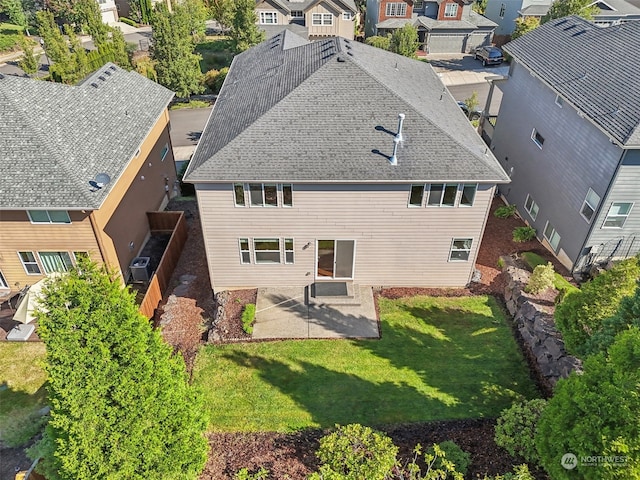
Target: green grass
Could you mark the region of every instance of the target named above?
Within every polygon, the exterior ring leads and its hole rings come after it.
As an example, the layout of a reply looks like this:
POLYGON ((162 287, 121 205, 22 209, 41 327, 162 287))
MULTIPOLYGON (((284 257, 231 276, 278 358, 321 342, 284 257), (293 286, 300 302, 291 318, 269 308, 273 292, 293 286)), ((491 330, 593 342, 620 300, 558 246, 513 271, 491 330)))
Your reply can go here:
POLYGON ((397 300, 380 299, 382 340, 315 340, 270 342, 208 346, 199 352, 194 375, 195 383, 204 390, 211 431, 291 431, 309 427, 325 427, 356 422, 371 425, 467 418, 495 417, 516 399, 537 397, 538 393, 529 376, 527 367, 513 338, 503 312, 492 297, 479 296, 460 298, 419 297, 397 300))
POLYGON ((0 52, 8 51, 13 50, 16 45, 18 41, 23 35, 24 27, 7 23, 0 23, 0 52))
POLYGON ((171 105, 169 109, 172 110, 187 109, 206 108, 210 106, 209 102, 198 100, 191 100, 187 102, 178 102, 171 105))
POLYGON ((1 342, 0 350, 0 439, 11 446, 16 446, 26 443, 39 429, 41 425, 36 412, 46 404, 46 394, 44 386, 46 379, 46 374, 42 367, 45 354, 45 347, 43 343, 17 343, 1 342))
MULTIPOLYGON (((547 260, 537 254, 533 252, 524 252, 520 254, 525 261, 530 267, 532 271, 536 266, 541 265, 546 265, 547 260)), ((574 291, 578 291, 580 289, 573 285, 569 282, 563 277, 559 273, 555 272, 554 288, 560 291, 565 290, 568 292, 574 291)))
POLYGON ((203 57, 200 63, 201 71, 204 73, 212 69, 220 70, 222 68, 229 67, 234 56, 231 44, 231 40, 227 37, 223 36, 219 36, 213 37, 209 36, 205 41, 196 45, 195 51, 203 57))

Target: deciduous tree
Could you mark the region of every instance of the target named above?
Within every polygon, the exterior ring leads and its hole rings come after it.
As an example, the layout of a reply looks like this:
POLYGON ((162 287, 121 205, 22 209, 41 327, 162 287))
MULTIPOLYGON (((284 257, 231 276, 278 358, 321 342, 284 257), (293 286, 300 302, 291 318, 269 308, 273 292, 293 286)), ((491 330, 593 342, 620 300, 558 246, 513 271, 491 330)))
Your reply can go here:
POLYGON ((571 15, 576 15, 588 20, 592 20, 593 16, 597 14, 599 10, 592 0, 557 0, 551 4, 547 14, 542 19, 541 23, 545 23, 551 20, 564 17, 571 15))
POLYGON ((59 63, 70 62, 70 52, 67 44, 54 20, 53 14, 48 11, 39 11, 36 15, 39 33, 44 42, 44 48, 48 57, 54 62, 59 63))
POLYGON ((81 261, 77 269, 53 280, 44 289, 43 313, 38 314, 39 336, 45 343, 47 352, 45 368, 48 374, 48 399, 51 406, 51 416, 43 437, 29 453, 43 458, 38 467, 48 480, 92 480, 100 478, 122 478, 195 479, 206 461, 207 443, 202 433, 206 426, 199 394, 189 385, 184 363, 181 355, 174 355, 157 330, 152 329, 147 319, 139 313, 132 293, 122 288, 115 276, 87 261, 81 261))
POLYGON ((13 24, 26 27, 27 25, 27 19, 22 4, 21 0, 0 0, 0 13, 4 12, 8 17, 10 22, 13 24))
POLYGON ((514 40, 535 29, 540 25, 540 20, 535 17, 527 16, 529 17, 520 17, 515 20, 516 25, 514 31, 511 35, 511 39, 514 40))
POLYGON ((19 44, 23 52, 23 57, 19 63, 20 68, 27 74, 31 74, 35 73, 38 69, 39 65, 38 60, 34 51, 34 45, 32 41, 26 37, 22 37, 19 42, 19 44))
POLYGON ((234 4, 233 0, 207 0, 207 4, 211 17, 223 27, 227 28, 231 28, 232 22, 234 15, 234 4))
POLYGON ((390 40, 390 51, 411 58, 417 58, 416 53, 419 47, 418 33, 416 28, 412 24, 407 24, 400 29, 396 29, 393 33, 390 40))
POLYGON ((231 37, 234 48, 237 52, 241 52, 263 41, 265 37, 265 33, 257 27, 257 16, 255 12, 255 0, 236 0, 232 17, 229 35, 231 37))

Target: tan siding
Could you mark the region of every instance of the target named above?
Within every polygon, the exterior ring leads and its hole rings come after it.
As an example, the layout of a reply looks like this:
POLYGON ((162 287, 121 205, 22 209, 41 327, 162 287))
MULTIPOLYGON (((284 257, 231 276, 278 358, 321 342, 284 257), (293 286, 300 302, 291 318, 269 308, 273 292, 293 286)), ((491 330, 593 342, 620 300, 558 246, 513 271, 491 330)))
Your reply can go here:
POLYGON ((0 268, 10 288, 15 289, 18 282, 21 286, 34 283, 44 277, 40 275, 27 275, 18 256, 17 251, 31 251, 35 253, 39 251, 63 251, 67 252, 82 251, 88 251, 93 260, 100 261, 100 254, 89 219, 89 214, 78 211, 69 212, 72 224, 32 224, 27 215, 26 211, 0 211, 0 268))
POLYGON ((294 208, 234 207, 231 185, 198 185, 197 191, 212 282, 216 290, 237 287, 280 285, 304 285, 312 282, 315 275, 316 239, 356 239, 356 256, 354 281, 362 284, 420 286, 462 286, 469 282, 493 189, 487 185, 479 190, 473 207, 407 208, 409 185, 351 186, 314 186, 294 185, 294 208), (239 237, 254 238, 294 238, 295 265, 240 265, 238 241, 239 237), (470 262, 447 262, 453 237, 458 238, 473 238, 470 262))

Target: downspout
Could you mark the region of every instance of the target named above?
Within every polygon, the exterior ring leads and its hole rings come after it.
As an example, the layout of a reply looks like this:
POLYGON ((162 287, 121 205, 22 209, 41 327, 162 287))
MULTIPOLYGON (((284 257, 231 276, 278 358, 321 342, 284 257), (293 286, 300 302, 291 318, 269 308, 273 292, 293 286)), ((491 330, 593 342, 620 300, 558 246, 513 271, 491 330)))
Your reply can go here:
POLYGON ((103 264, 106 264, 106 261, 104 251, 104 247, 99 230, 95 222, 94 215, 94 210, 89 215, 90 222, 94 236, 98 245, 100 256, 103 264))

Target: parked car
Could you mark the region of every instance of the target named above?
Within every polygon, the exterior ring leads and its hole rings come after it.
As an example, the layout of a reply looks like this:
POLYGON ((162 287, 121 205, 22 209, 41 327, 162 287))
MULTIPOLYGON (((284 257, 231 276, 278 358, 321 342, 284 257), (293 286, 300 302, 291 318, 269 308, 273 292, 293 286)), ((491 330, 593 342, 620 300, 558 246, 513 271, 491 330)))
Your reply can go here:
POLYGON ((458 101, 457 103, 458 105, 465 114, 469 120, 477 120, 481 118, 483 111, 477 108, 471 109, 469 107, 466 103, 462 101, 458 101))
POLYGON ((503 52, 500 48, 491 46, 484 46, 478 47, 475 51, 475 58, 482 61, 483 66, 492 65, 500 65, 504 60, 503 52))

